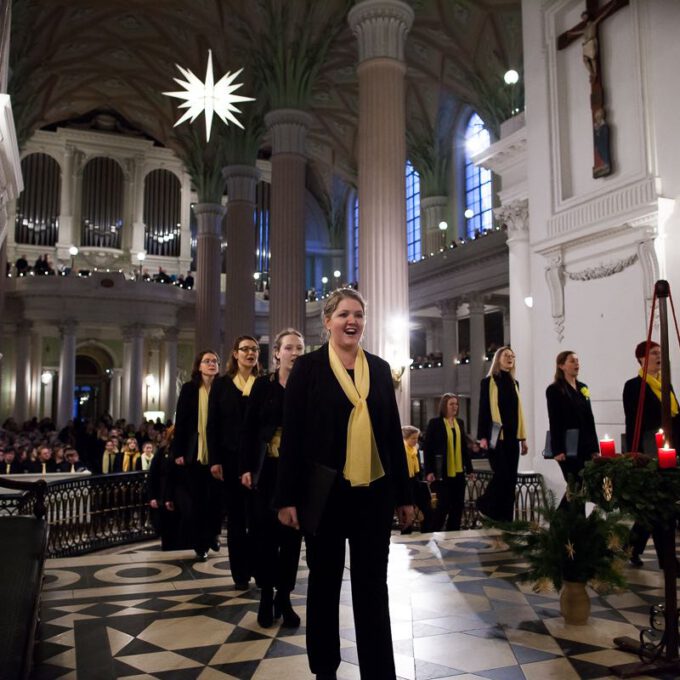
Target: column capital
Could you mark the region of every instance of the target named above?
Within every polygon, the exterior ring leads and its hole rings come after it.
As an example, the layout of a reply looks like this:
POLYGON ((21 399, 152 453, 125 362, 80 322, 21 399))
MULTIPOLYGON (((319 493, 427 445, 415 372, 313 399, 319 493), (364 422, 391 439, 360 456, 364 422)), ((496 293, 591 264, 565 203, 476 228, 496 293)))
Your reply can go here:
POLYGON ((436 305, 440 312, 442 319, 448 318, 457 319, 457 311, 460 301, 458 298, 448 298, 450 299, 441 300, 436 303, 436 305))
POLYGON ((227 193, 229 203, 240 201, 254 204, 256 200, 256 191, 257 183, 260 177, 260 172, 255 166, 241 165, 229 165, 222 168, 222 174, 227 183, 227 193))
POLYGON ((508 242, 515 240, 528 240, 529 236, 529 210, 528 199, 518 199, 493 210, 494 215, 498 221, 502 223, 506 226, 508 233, 508 242))
POLYGON ((225 207, 218 203, 198 203, 192 206, 197 219, 197 236, 208 235, 212 235, 221 238, 222 234, 222 228, 221 223, 226 211, 225 207))
POLYGON ((470 315, 475 314, 483 314, 485 310, 485 297, 480 294, 473 294, 469 296, 467 301, 470 315))
POLYGON ((62 337, 68 335, 75 335, 78 327, 78 322, 74 319, 70 318, 60 321, 57 325, 59 330, 62 337))
POLYGON ((287 153, 305 155, 305 145, 307 132, 313 121, 311 114, 299 109, 278 109, 265 114, 265 123, 272 136, 272 155, 287 153))
POLYGON ((404 62, 404 48, 406 36, 414 21, 414 10, 407 4, 399 0, 364 0, 353 6, 348 15, 348 22, 352 31, 357 38, 359 46, 359 63, 378 58, 387 58, 404 62))
POLYGON ((180 333, 179 328, 175 327, 171 327, 166 329, 165 330, 163 336, 163 340, 169 342, 177 342, 180 333))
POLYGON ((124 342, 129 342, 135 339, 143 338, 144 334, 144 327, 140 323, 136 323, 125 327, 122 330, 122 334, 124 342))

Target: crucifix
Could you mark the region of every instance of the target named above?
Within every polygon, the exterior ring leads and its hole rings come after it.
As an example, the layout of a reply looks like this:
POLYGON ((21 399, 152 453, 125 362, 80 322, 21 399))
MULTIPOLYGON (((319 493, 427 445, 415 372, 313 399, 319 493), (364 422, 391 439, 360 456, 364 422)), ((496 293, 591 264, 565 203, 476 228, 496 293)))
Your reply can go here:
POLYGON ((598 0, 586 0, 586 8, 581 15, 581 22, 557 37, 557 49, 562 50, 580 37, 581 41, 583 62, 588 72, 591 91, 590 97, 594 147, 594 163, 592 171, 594 179, 612 174, 612 162, 610 150, 609 126, 607 122, 604 98, 604 88, 599 46, 599 24, 620 9, 629 4, 629 0, 610 0, 601 7, 598 0))

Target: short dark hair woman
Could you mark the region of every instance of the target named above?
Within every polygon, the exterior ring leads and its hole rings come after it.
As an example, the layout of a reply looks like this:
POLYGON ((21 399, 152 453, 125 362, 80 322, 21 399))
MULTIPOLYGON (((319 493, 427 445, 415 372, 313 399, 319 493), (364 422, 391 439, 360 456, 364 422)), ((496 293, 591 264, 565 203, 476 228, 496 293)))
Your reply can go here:
POLYGON ((241 483, 253 492, 252 521, 255 578, 261 594, 257 620, 262 627, 270 627, 276 617, 283 616, 284 627, 298 627, 301 620, 292 607, 289 595, 295 587, 301 546, 300 531, 281 525, 272 506, 279 459, 279 451, 282 433, 284 395, 287 382, 295 362, 304 352, 304 338, 299 331, 289 328, 278 333, 273 344, 274 371, 270 375, 257 378, 248 401, 241 441, 241 483))
POLYGON ((466 481, 466 474, 473 474, 473 469, 468 447, 464 422, 458 418, 459 400, 455 394, 445 393, 440 400, 438 417, 431 419, 428 423, 425 435, 424 446, 426 479, 430 482, 437 495, 438 503, 432 519, 432 527, 428 530, 460 530, 464 504, 466 481))
POLYGON ((395 504, 403 526, 411 525, 413 514, 410 487, 390 367, 385 361, 364 351, 360 345, 365 323, 365 302, 357 290, 341 288, 328 296, 322 318, 330 340, 319 349, 298 358, 287 383, 277 492, 274 501, 283 525, 304 528, 309 573, 306 630, 309 665, 318 680, 334 680, 340 660, 339 602, 345 559, 345 541, 349 539, 352 567, 350 571, 360 676, 374 680, 395 680, 395 672, 388 603, 387 568, 391 527, 395 504))
POLYGON ((260 348, 256 339, 248 335, 241 335, 234 340, 224 375, 216 379, 210 396, 207 431, 209 444, 210 468, 213 477, 223 482, 227 513, 227 544, 232 575, 237 590, 246 590, 252 574, 252 548, 248 534, 245 490, 240 482, 238 459, 241 433, 247 402, 256 378, 260 374, 259 356, 260 348))
POLYGON ((190 380, 182 385, 178 399, 175 418, 176 422, 172 451, 172 456, 177 467, 175 471, 175 494, 180 516, 180 543, 191 545, 199 561, 206 561, 209 548, 215 548, 221 528, 220 492, 210 473, 207 433, 208 407, 211 390, 219 370, 219 356, 213 350, 202 350, 194 358, 190 380))
POLYGON ((514 513, 515 493, 519 455, 524 455, 528 452, 523 412, 518 383, 514 378, 516 359, 513 351, 510 346, 504 345, 496 351, 488 375, 481 381, 477 436, 481 449, 487 450, 490 465, 494 474, 484 493, 477 501, 478 510, 484 515, 494 520, 512 521, 514 513))
POLYGON ((570 476, 576 478, 584 467, 586 462, 599 453, 599 444, 587 385, 577 380, 580 368, 578 356, 572 350, 564 350, 557 355, 554 381, 546 388, 546 395, 550 432, 550 440, 553 457, 559 464, 566 482, 570 476), (567 452, 567 434, 569 430, 578 432, 576 450, 567 452))

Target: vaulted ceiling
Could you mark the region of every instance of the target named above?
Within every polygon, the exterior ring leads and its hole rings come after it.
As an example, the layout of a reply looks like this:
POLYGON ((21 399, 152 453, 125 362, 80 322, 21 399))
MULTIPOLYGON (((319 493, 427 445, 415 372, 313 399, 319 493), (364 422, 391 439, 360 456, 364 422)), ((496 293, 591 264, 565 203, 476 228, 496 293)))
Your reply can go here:
MULTIPOLYGON (((176 88, 172 78, 178 75, 176 62, 204 77, 208 48, 212 49, 216 77, 248 63, 246 51, 258 49, 257 44, 249 44, 246 27, 264 33, 261 2, 284 2, 293 8, 305 0, 96 0, 13 0, 10 91, 20 136, 25 139, 32 131, 76 119, 94 111, 114 111, 133 128, 173 149, 177 142, 173 126, 178 117, 175 101, 160 94, 176 88)), ((510 67, 521 71, 521 0, 411 0, 417 17, 407 40, 407 113, 410 127, 432 128, 443 97, 449 100, 447 115, 455 118, 465 106, 471 106, 490 119, 503 96, 502 74, 510 67)), ((338 13, 339 32, 318 75, 310 106, 315 119, 309 138, 316 159, 350 176, 353 168, 358 102, 356 41, 346 22, 346 0, 323 0, 320 22, 338 13)), ((250 82, 239 93, 256 97, 263 96, 256 82, 250 82)))

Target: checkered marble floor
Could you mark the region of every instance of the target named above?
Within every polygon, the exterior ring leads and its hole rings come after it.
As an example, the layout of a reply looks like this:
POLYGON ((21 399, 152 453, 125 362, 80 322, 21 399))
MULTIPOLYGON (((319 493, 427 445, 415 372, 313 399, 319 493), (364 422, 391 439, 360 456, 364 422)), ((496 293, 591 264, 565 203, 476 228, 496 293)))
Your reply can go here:
MULTIPOLYGON (((259 595, 254 585, 247 592, 235 590, 224 548, 205 563, 195 563, 190 552, 161 552, 157 541, 80 557, 48 560, 43 594, 42 615, 33 679, 104 680, 119 678, 139 680, 289 680, 311 679, 305 655, 305 601, 307 574, 303 551, 298 582, 292 601, 303 622, 299 629, 259 628, 256 619, 259 595)), ((389 570, 390 604, 397 673, 404 680, 452 679, 538 680, 610 677, 609 665, 636 661, 633 655, 614 650, 612 638, 623 635, 635 637, 648 621, 649 606, 663 599, 663 580, 650 554, 643 569, 627 569, 631 590, 601 599, 593 592, 591 620, 587 626, 567 626, 559 614, 558 593, 534 594, 529 586, 515 581, 523 566, 490 530, 393 536, 389 570)), ((340 614, 343 661, 337 675, 344 680, 359 680, 348 573, 346 569, 340 614)))

